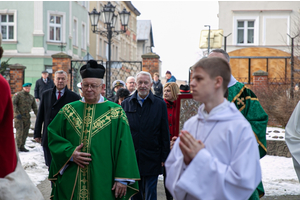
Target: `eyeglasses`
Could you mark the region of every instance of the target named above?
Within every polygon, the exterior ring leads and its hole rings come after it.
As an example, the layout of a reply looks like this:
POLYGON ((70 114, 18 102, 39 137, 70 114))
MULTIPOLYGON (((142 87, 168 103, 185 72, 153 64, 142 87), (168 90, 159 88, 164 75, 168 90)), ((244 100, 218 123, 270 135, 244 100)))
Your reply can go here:
POLYGON ((92 84, 82 84, 82 88, 85 89, 89 89, 90 87, 93 91, 94 90, 101 86, 103 84, 98 85, 92 84))

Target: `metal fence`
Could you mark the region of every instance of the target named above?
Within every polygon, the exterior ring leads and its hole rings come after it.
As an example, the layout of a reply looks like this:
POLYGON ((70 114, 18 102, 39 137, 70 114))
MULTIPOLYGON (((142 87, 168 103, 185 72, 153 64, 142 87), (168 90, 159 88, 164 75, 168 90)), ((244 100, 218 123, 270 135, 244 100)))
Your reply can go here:
MULTIPOLYGON (((116 80, 121 80, 126 81, 127 77, 132 76, 136 77, 135 76, 138 72, 142 71, 142 62, 140 61, 111 61, 110 85, 112 86, 112 83, 116 80)), ((71 89, 73 89, 73 91, 78 92, 77 83, 81 82, 81 77, 79 72, 81 67, 87 63, 87 60, 72 60, 71 63, 71 89)), ((108 62, 104 63, 103 60, 96 60, 98 64, 101 64, 105 66, 105 67, 108 66, 108 62)), ((113 88, 107 88, 106 92, 106 96, 110 95, 111 93, 111 89, 113 88)), ((106 76, 104 76, 104 80, 106 84, 107 86, 108 84, 106 78, 106 76)))

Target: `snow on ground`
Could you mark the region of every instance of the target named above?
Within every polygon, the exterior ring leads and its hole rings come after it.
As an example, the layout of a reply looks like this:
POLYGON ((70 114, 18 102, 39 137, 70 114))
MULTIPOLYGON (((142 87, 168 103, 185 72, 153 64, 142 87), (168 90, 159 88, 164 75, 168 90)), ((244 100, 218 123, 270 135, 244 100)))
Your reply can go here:
MULTIPOLYGON (((292 158, 281 157, 277 156, 268 156, 268 155, 261 159, 262 177, 264 178, 262 179, 265 191, 265 196, 288 195, 300 195, 300 185, 296 174, 293 165, 292 158)), ((43 150, 40 144, 33 142, 33 137, 28 137, 26 141, 26 148, 30 150, 29 152, 21 152, 19 153, 22 164, 31 179, 36 186, 42 181, 46 179, 48 175, 48 169, 45 165, 44 161, 43 150)), ((280 128, 268 127, 267 132, 267 140, 284 140, 285 135, 284 130, 280 128)), ((161 180, 164 178, 160 175, 159 179, 161 180)))

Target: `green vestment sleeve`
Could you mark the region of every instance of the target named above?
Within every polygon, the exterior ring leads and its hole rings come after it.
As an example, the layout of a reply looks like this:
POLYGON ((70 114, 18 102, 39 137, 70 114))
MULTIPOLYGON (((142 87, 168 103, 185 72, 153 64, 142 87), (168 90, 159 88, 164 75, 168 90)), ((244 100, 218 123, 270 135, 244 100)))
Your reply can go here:
MULTIPOLYGON (((259 146, 259 150, 260 158, 264 157, 267 152, 266 135, 266 131, 268 120, 268 116, 260 104, 258 99, 255 94, 242 83, 237 82, 236 84, 228 88, 228 101, 235 103, 236 106, 246 119, 247 119, 251 126, 257 140, 259 146)), ((253 194, 250 199, 253 200, 258 199, 264 195, 264 191, 263 186, 261 181, 256 190, 253 194)))
POLYGON ((107 199, 105 200, 115 199, 114 195, 114 191, 111 190, 116 179, 127 179, 136 180, 134 184, 127 186, 127 195, 121 199, 128 199, 138 192, 138 180, 140 179, 133 143, 126 115, 121 107, 113 102, 107 101, 96 104, 87 104, 79 101, 68 104, 62 108, 53 120, 48 127, 48 143, 52 158, 49 174, 49 179, 54 183, 51 196, 52 199, 107 199), (85 168, 81 168, 76 164, 70 160, 77 146, 83 143, 82 152, 90 153, 92 161, 85 168), (63 169, 63 173, 59 173, 63 169))

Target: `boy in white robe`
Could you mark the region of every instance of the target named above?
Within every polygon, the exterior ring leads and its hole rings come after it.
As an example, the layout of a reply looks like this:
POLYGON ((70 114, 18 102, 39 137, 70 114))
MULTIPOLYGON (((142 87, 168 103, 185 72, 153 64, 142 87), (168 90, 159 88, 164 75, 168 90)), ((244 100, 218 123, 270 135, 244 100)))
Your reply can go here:
POLYGON ((241 200, 249 198, 261 180, 261 171, 259 159, 259 154, 255 137, 249 123, 237 109, 235 105, 224 98, 224 94, 227 88, 230 78, 231 73, 229 65, 224 59, 215 57, 213 58, 206 58, 199 61, 193 66, 193 72, 191 86, 193 93, 193 99, 203 103, 199 108, 197 115, 192 117, 185 123, 182 131, 167 159, 165 165, 167 174, 166 185, 173 196, 175 200, 192 200, 196 199, 209 200, 241 200))

